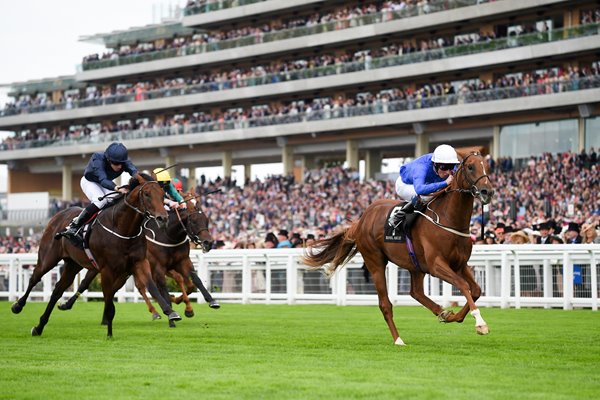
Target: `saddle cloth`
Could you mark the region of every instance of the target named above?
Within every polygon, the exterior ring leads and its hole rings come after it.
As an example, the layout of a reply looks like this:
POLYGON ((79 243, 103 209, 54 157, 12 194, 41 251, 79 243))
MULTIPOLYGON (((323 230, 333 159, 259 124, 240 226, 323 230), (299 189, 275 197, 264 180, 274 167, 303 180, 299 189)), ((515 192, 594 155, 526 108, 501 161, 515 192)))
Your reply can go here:
POLYGON ((392 226, 388 223, 390 215, 405 204, 405 202, 401 202, 395 206, 391 208, 386 217, 383 228, 384 232, 384 242, 397 243, 406 243, 406 236, 414 222, 418 214, 414 213, 408 214, 396 227, 392 226))

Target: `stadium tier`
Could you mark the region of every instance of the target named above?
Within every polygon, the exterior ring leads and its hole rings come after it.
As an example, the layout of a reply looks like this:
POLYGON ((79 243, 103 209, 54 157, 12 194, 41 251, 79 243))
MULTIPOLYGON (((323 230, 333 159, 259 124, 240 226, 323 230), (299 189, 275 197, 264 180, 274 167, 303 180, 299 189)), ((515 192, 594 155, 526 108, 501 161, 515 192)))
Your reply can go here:
POLYGON ((78 182, 90 154, 117 140, 126 144, 137 167, 150 169, 173 164, 189 171, 188 186, 196 186, 195 167, 224 166, 224 179, 231 176, 232 165, 244 165, 247 178, 254 163, 283 162, 284 172, 302 182, 304 171, 342 161, 355 170, 364 160, 366 177, 376 177, 384 159, 419 156, 446 142, 456 147, 476 146, 490 153, 494 159, 511 158, 516 163, 544 153, 575 152, 600 147, 599 121, 600 83, 600 7, 596 1, 527 0, 451 0, 339 1, 240 0, 215 2, 190 1, 181 20, 82 37, 82 40, 105 44, 103 53, 86 56, 74 75, 12 84, 12 101, 0 110, 0 129, 15 132, 1 144, 0 162, 9 165, 8 193, 45 192, 68 201, 81 195, 78 182))

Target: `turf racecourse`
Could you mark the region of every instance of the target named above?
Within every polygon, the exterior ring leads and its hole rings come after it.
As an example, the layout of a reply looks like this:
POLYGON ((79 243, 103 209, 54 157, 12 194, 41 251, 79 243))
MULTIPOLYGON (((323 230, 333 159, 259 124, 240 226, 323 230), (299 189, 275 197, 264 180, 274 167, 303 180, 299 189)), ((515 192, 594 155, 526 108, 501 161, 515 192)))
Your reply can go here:
POLYGON ((597 399, 600 395, 600 381, 597 370, 600 360, 600 314, 589 310, 481 309, 492 333, 487 337, 476 336, 472 318, 463 324, 441 324, 423 307, 395 307, 395 319, 407 347, 394 346, 378 307, 318 305, 250 305, 224 304, 220 310, 211 310, 203 304, 196 305, 196 317, 179 322, 176 329, 168 329, 166 320, 152 321, 143 304, 117 304, 113 340, 106 340, 106 328, 100 325, 102 304, 97 302, 79 303, 69 312, 55 311, 42 337, 30 337, 30 331, 43 311, 46 303, 29 303, 20 315, 12 315, 9 302, 0 302, 1 350, 0 377, 0 399, 167 399, 172 398, 227 399, 550 399, 597 399))

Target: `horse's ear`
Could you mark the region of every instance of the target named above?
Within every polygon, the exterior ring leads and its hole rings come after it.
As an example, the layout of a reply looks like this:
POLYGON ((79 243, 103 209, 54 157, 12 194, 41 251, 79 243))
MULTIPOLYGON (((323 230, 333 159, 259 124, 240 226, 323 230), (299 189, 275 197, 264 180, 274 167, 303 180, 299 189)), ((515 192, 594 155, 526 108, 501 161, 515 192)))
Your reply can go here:
POLYGON ((472 154, 483 154, 483 152, 484 148, 480 146, 481 147, 469 147, 457 148, 456 150, 458 157, 460 161, 464 160, 466 157, 472 154))

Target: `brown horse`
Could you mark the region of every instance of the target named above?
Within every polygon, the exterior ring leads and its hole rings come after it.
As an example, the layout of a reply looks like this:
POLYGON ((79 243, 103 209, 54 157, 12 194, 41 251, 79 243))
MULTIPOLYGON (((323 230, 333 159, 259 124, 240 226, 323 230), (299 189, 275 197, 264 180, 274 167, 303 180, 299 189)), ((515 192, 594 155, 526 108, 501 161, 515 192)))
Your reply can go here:
MULTIPOLYGON (((147 240, 147 256, 151 266, 153 278, 163 298, 173 300, 178 304, 182 301, 186 303, 185 316, 194 317, 193 309, 187 294, 193 292, 196 287, 202 292, 203 296, 212 308, 219 308, 218 304, 207 290, 195 272, 189 256, 190 250, 190 240, 202 248, 206 254, 212 247, 213 240, 209 230, 209 221, 208 217, 197 204, 193 194, 187 197, 187 209, 170 211, 166 229, 162 229, 153 221, 144 224, 144 234, 147 240), (165 280, 165 274, 172 277, 181 288, 182 296, 173 298, 169 295, 165 280)), ((98 273, 94 270, 88 270, 76 293, 64 303, 57 307, 61 310, 70 310, 77 299, 88 287, 98 273)), ((160 315, 153 306, 146 294, 146 288, 143 283, 136 279, 135 284, 146 303, 154 319, 159 319, 160 315)), ((170 319, 169 323, 173 328, 174 322, 170 319)))
MULTIPOLYGON (((152 279, 150 265, 146 257, 146 241, 142 233, 142 223, 147 220, 154 220, 163 225, 167 222, 167 213, 163 206, 164 191, 149 175, 137 174, 129 180, 130 191, 112 206, 100 212, 93 223, 94 227, 89 238, 89 249, 92 255, 91 259, 83 249, 75 246, 65 238, 54 240, 55 234, 63 229, 80 211, 77 206, 60 212, 51 219, 43 234, 39 251, 37 264, 30 279, 26 293, 12 305, 13 314, 21 312, 33 287, 41 280, 42 276, 55 267, 62 258, 64 262, 64 270, 53 291, 46 309, 37 326, 32 329, 32 336, 41 335, 54 306, 66 289, 73 281, 77 273, 84 267, 90 269, 99 269, 105 304, 103 320, 107 323, 107 336, 112 338, 112 323, 115 313, 113 298, 118 289, 122 287, 132 273, 139 281, 143 282, 151 293, 159 298, 159 292, 152 279)), ((161 298, 161 309, 171 319, 180 320, 179 315, 172 310, 167 301, 161 298)))
POLYGON ((462 322, 469 310, 475 319, 477 333, 484 335, 490 332, 475 303, 482 291, 475 281, 467 262, 472 252, 472 242, 468 232, 475 198, 479 198, 484 205, 490 202, 494 191, 486 171, 483 157, 477 151, 459 152, 462 161, 450 186, 434 195, 424 211, 416 219, 410 232, 414 251, 409 253, 407 244, 384 242, 383 228, 391 208, 398 203, 394 200, 379 200, 369 206, 359 220, 331 237, 320 240, 304 255, 304 263, 314 268, 329 264, 326 271, 332 273, 360 252, 371 275, 378 294, 379 307, 388 326, 395 344, 404 345, 394 322, 392 305, 388 297, 385 272, 388 261, 408 270, 411 275, 411 296, 434 313, 443 322, 462 322), (423 281, 426 273, 443 280, 458 288, 468 301, 457 314, 444 309, 424 294, 423 281))

